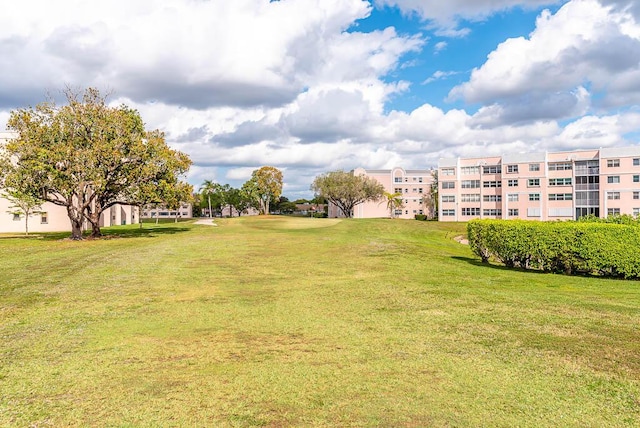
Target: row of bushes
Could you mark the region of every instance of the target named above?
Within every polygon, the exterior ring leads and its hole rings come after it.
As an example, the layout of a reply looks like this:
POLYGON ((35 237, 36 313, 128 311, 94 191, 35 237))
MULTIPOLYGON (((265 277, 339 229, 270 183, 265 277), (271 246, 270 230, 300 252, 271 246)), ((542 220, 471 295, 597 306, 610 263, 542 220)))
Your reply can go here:
POLYGON ((582 273, 624 278, 640 278, 640 227, 634 225, 592 222, 546 222, 515 220, 471 220, 467 227, 469 243, 473 252, 486 262, 493 257, 508 266, 571 274, 582 273))

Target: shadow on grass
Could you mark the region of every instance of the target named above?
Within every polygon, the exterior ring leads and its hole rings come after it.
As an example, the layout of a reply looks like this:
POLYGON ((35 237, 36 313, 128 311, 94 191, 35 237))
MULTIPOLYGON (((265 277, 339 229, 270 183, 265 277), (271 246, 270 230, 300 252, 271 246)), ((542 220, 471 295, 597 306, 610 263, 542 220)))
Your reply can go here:
MULTIPOLYGON (((134 228, 108 228, 102 230, 102 236, 96 240, 105 240, 121 238, 152 238, 158 236, 175 234, 188 231, 191 228, 177 226, 153 225, 145 224, 143 228, 136 227, 134 228)), ((0 235, 0 240, 9 239, 39 240, 54 241, 70 239, 71 233, 67 231, 64 232, 32 233, 28 235, 0 235)), ((82 234, 85 240, 97 239, 90 237, 90 230, 82 234)))
POLYGON ((496 270, 509 271, 538 274, 544 274, 549 272, 544 272, 539 270, 527 269, 516 267, 511 268, 503 265, 494 264, 490 263, 483 263, 481 260, 473 258, 458 256, 452 256, 452 260, 453 259, 466 262, 474 266, 494 269, 496 270))
POLYGON ((624 280, 624 278, 602 275, 589 272, 584 272, 580 271, 569 274, 561 272, 552 272, 533 269, 526 269, 518 267, 508 267, 504 265, 486 263, 482 263, 480 260, 473 258, 457 256, 452 256, 452 259, 466 262, 474 266, 488 268, 496 270, 505 271, 518 272, 530 274, 537 274, 548 275, 550 274, 571 277, 596 278, 600 279, 617 280, 624 280))

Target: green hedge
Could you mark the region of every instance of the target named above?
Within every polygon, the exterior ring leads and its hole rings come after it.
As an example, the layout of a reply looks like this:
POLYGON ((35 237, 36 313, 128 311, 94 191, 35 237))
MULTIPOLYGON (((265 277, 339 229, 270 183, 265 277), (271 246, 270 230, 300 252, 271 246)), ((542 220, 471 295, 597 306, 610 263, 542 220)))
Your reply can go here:
POLYGON ((469 243, 473 252, 486 262, 493 257, 508 266, 571 274, 584 273, 624 278, 640 278, 640 226, 624 224, 588 222, 547 222, 516 220, 471 220, 467 227, 469 243))

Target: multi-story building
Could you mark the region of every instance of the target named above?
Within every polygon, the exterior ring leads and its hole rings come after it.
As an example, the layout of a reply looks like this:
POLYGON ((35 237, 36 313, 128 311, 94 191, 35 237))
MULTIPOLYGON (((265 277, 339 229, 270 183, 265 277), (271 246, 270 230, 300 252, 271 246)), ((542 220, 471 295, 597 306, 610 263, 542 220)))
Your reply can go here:
POLYGON ((602 217, 618 214, 628 214, 636 216, 640 214, 640 146, 605 149, 523 154, 476 158, 441 159, 438 166, 439 188, 439 220, 444 221, 465 221, 476 218, 488 218, 546 220, 558 220, 575 219, 590 214, 602 217))
MULTIPOLYGON (((28 227, 30 232, 50 232, 71 231, 71 223, 68 216, 66 208, 49 202, 44 202, 37 211, 28 220, 28 227)), ((24 233, 27 219, 14 207, 10 200, 2 197, 3 191, 0 187, 0 233, 24 233)), ((114 205, 102 213, 100 220, 100 227, 106 227, 116 225, 139 223, 138 208, 132 206, 114 205)), ((16 134, 12 132, 0 132, 0 147, 8 140, 15 137, 16 134)), ((85 221, 84 228, 87 229, 91 226, 85 221)))
MULTIPOLYGON (((363 175, 373 178, 383 185, 387 193, 401 193, 402 207, 395 210, 393 216, 397 218, 413 219, 418 214, 426 214, 429 208, 427 200, 433 180, 433 170, 407 170, 397 167, 389 170, 367 170, 363 168, 355 168, 352 173, 356 175, 363 175)), ((390 216, 386 198, 375 201, 368 201, 354 206, 352 218, 377 218, 390 216)), ((328 216, 332 218, 344 216, 340 209, 333 204, 329 204, 328 211, 328 216)))

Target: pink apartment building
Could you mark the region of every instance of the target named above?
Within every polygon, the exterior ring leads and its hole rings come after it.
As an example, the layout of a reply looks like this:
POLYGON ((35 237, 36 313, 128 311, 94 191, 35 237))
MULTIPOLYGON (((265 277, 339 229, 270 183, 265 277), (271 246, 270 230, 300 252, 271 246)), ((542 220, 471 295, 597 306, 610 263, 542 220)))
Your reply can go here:
MULTIPOLYGON (((403 208, 395 210, 394 217, 398 218, 413 219, 416 214, 425 214, 428 208, 425 204, 425 195, 428 195, 433 180, 432 170, 408 170, 398 167, 389 170, 367 170, 363 168, 356 168, 352 174, 368 176, 375 179, 384 186, 386 193, 402 193, 403 208)), ((381 199, 377 201, 371 201, 356 205, 353 211, 353 218, 373 218, 390 217, 386 199, 381 199)), ((333 204, 329 204, 328 211, 328 218, 345 217, 340 209, 333 204)))
POLYGON ((477 158, 440 159, 438 166, 439 188, 439 221, 465 221, 476 218, 487 218, 545 220, 559 220, 576 219, 584 215, 591 214, 601 217, 618 214, 628 214, 636 216, 640 214, 640 146, 546 153, 519 154, 477 158))

